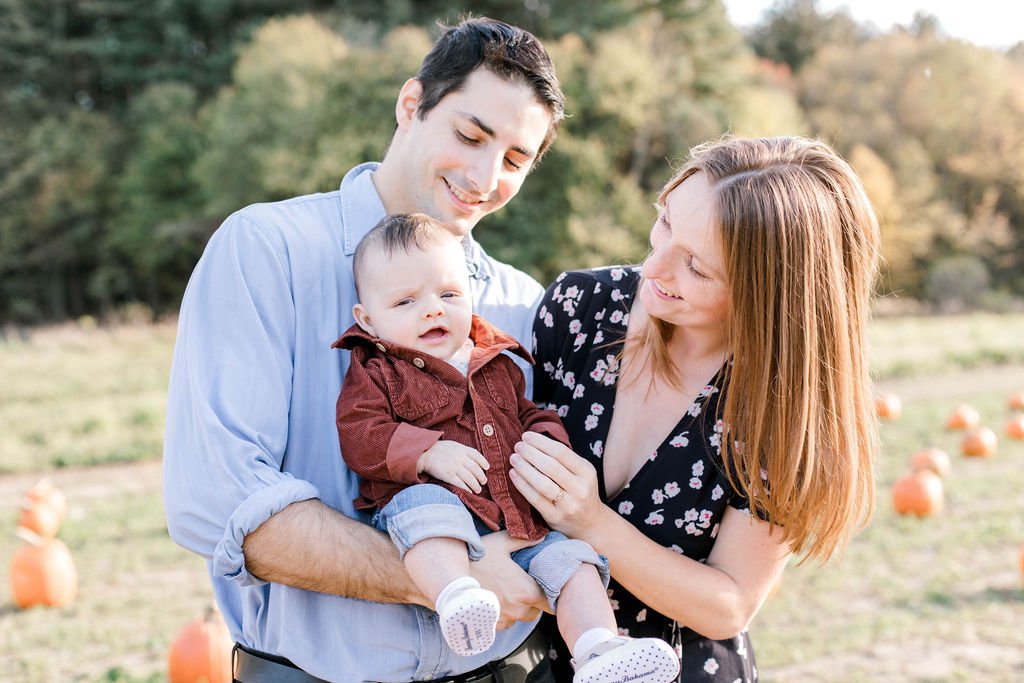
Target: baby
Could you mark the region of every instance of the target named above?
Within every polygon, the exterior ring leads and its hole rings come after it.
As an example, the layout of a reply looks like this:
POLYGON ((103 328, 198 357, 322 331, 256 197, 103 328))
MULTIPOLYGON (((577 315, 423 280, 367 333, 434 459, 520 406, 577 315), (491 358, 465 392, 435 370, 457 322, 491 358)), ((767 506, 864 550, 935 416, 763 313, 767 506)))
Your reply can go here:
POLYGON ((510 481, 508 457, 525 431, 537 431, 568 444, 568 438, 556 414, 540 409, 524 397, 525 377, 505 351, 533 362, 526 350, 515 340, 473 313, 466 257, 460 241, 441 224, 422 214, 386 216, 357 246, 352 267, 360 302, 352 308, 356 323, 333 344, 353 352, 336 409, 341 451, 348 466, 361 477, 357 508, 374 511, 373 523, 391 536, 413 581, 435 605, 443 636, 451 650, 464 657, 481 653, 492 645, 500 612, 498 598, 470 576, 470 563, 485 554, 480 534, 505 528, 510 536, 536 543, 511 555, 543 588, 564 640, 571 645, 577 670, 573 682, 626 681, 669 682, 676 678, 680 664, 672 647, 657 638, 633 639, 617 636, 617 626, 606 592, 609 573, 608 562, 587 544, 551 530, 510 481))

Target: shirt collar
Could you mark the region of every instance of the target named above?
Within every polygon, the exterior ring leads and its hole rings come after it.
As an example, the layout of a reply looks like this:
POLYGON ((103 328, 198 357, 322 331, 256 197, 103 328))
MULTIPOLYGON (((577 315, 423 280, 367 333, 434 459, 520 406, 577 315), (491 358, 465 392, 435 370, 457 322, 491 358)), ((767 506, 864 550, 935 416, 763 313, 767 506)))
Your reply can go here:
MULTIPOLYGON (((387 213, 372 180, 373 172, 380 166, 380 162, 366 162, 351 169, 342 180, 340 188, 340 197, 343 231, 343 246, 345 255, 351 256, 359 242, 387 213)), ((493 276, 481 246, 469 234, 464 237, 462 243, 465 254, 467 267, 471 278, 486 282, 493 276)))
POLYGON ((366 162, 351 169, 342 180, 340 187, 340 208, 342 216, 343 242, 344 253, 348 256, 353 254, 357 245, 364 235, 385 216, 385 210, 380 197, 372 181, 372 174, 379 166, 379 162, 366 162))

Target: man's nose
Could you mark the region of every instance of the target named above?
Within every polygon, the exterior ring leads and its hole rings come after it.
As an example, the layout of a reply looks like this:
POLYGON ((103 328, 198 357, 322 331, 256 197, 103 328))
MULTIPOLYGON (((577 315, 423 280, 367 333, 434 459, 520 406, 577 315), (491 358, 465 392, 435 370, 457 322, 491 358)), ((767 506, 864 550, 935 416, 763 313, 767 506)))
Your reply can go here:
POLYGON ((473 186, 473 190, 485 198, 497 189, 503 161, 503 155, 489 151, 480 153, 467 171, 467 176, 473 186))

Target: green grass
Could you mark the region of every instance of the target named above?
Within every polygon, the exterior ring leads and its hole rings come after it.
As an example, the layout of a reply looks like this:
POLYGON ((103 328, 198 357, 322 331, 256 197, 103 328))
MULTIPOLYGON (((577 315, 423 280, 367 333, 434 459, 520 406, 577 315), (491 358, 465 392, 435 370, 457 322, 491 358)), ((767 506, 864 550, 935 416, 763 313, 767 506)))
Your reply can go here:
MULTIPOLYGON (((872 329, 873 365, 881 387, 903 397, 904 416, 882 425, 883 449, 878 462, 878 509, 869 527, 853 541, 841 563, 788 567, 780 592, 764 606, 751 628, 763 681, 774 683, 801 681, 1015 681, 1024 679, 1024 584, 1016 563, 1024 535, 1024 497, 1020 490, 1024 443, 1001 438, 998 455, 983 461, 960 457, 957 436, 942 429, 948 412, 960 402, 971 402, 1002 438, 1008 393, 1024 388, 1024 315, 877 320, 872 329), (936 518, 898 518, 892 511, 888 490, 914 449, 935 444, 950 452, 954 469, 946 481, 946 510, 936 518)), ((16 499, 42 472, 51 475, 68 496, 70 511, 60 535, 74 554, 80 577, 80 596, 70 608, 18 610, 13 608, 6 580, 0 588, 0 679, 17 683, 78 682, 164 683, 167 649, 179 627, 200 614, 211 597, 202 560, 175 546, 166 535, 160 491, 159 460, 166 383, 174 330, 166 326, 81 331, 72 326, 34 332, 28 341, 0 341, 0 557, 6 567, 18 543, 13 536, 16 499)))
POLYGON ((160 458, 165 400, 174 332, 172 325, 148 327, 132 326, 83 330, 72 324, 32 332, 28 340, 0 341, 0 474, 160 458))

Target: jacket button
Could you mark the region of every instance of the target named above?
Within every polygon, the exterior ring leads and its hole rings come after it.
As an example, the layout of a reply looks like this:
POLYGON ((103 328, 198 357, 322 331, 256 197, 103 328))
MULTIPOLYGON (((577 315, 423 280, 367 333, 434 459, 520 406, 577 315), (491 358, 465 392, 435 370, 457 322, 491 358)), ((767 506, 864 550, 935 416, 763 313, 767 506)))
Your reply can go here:
POLYGON ((483 426, 483 432, 485 436, 490 437, 494 435, 494 429, 492 425, 488 423, 483 426))
POLYGON ((425 362, 421 359, 423 358, 415 357, 412 362, 414 366, 420 369, 424 368, 425 362))
POLYGON ((381 352, 385 352, 387 351, 386 346, 382 343, 378 342, 377 344, 376 342, 376 346, 381 352))

